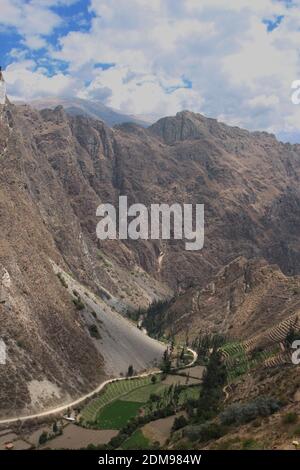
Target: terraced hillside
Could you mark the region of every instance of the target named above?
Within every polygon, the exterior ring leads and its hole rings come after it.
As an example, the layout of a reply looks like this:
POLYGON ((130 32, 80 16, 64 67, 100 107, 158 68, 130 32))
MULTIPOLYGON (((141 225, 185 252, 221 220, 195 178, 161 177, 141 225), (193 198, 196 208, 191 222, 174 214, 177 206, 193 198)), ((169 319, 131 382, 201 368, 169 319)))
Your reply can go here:
POLYGON ((81 417, 84 423, 94 422, 96 419, 98 414, 103 407, 112 402, 118 398, 123 397, 128 394, 132 391, 140 388, 151 383, 151 377, 147 376, 148 377, 119 380, 107 385, 104 391, 98 397, 93 400, 86 406, 84 408, 81 413, 81 417))

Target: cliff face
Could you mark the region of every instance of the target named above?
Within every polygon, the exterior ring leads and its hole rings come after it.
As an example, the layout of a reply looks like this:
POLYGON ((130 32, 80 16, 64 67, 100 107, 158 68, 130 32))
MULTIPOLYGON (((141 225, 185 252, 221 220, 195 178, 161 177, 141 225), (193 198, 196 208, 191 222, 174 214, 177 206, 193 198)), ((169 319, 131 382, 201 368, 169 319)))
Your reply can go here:
POLYGON ((157 320, 157 324, 161 324, 161 330, 183 338, 187 335, 191 339, 204 334, 222 334, 230 339, 245 340, 261 334, 300 311, 300 276, 285 276, 277 265, 269 265, 264 259, 256 259, 248 260, 243 257, 238 257, 219 271, 203 289, 191 288, 177 298, 163 314, 157 320))
MULTIPOLYGON (((277 142, 273 136, 262 133, 251 133, 187 112, 160 121, 146 130, 131 123, 111 129, 101 122, 82 116, 68 117, 61 107, 51 110, 36 111, 27 106, 13 106, 8 104, 1 110, 0 133, 0 219, 1 333, 9 352, 10 369, 1 369, 1 406, 15 409, 31 403, 37 386, 35 381, 47 380, 59 388, 59 393, 73 395, 90 388, 101 380, 106 370, 101 351, 88 335, 83 317, 76 311, 70 296, 53 271, 52 262, 100 296, 109 291, 114 308, 123 313, 171 294, 171 287, 181 291, 192 284, 202 289, 223 266, 242 254, 248 258, 259 256, 279 265, 285 274, 298 274, 300 269, 300 206, 299 201, 300 147, 277 142), (103 202, 117 204, 119 195, 128 195, 128 203, 204 203, 206 227, 204 250, 197 252, 186 252, 183 241, 99 242, 96 237, 96 207, 103 202)), ((55 402, 57 389, 52 394, 55 402)), ((195 311, 195 318, 202 314, 195 311)))

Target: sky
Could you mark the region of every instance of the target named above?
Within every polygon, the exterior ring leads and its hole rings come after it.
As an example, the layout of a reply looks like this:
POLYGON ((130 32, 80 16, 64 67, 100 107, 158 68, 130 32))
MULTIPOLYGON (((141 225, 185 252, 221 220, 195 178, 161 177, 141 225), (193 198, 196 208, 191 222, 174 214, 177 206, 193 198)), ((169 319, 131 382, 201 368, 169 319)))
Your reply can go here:
POLYGON ((300 143, 300 105, 291 103, 292 81, 300 79, 300 0, 84 0, 0 0, 0 62, 3 68, 9 97, 28 101, 48 97, 76 97, 99 101, 123 112, 156 118, 188 109, 225 122, 252 130, 264 130, 274 133, 283 140, 300 143))

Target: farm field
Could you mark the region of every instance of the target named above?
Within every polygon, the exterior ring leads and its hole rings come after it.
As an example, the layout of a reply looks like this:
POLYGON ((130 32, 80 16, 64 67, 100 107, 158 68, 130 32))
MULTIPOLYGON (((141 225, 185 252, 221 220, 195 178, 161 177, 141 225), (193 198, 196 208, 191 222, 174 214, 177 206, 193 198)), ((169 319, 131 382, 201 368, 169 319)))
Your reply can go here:
MULTIPOLYGON (((141 430, 146 438, 152 442, 158 441, 160 445, 164 445, 166 441, 170 436, 172 427, 174 423, 175 415, 167 417, 152 421, 143 426, 141 430)), ((176 415, 177 416, 185 415, 184 412, 181 412, 176 415)))
POLYGON ((230 383, 233 382, 241 376, 258 366, 262 364, 266 359, 276 355, 279 351, 278 345, 275 345, 265 351, 258 352, 254 355, 248 354, 243 343, 233 342, 235 343, 228 343, 221 347, 220 349, 223 354, 225 358, 225 363, 227 371, 228 382, 230 383))
POLYGON ((81 413, 81 417, 84 423, 94 423, 100 410, 108 404, 119 398, 140 387, 146 386, 151 384, 151 377, 146 377, 132 379, 116 381, 107 385, 100 395, 94 399, 84 407, 81 413))
POLYGON ((151 384, 141 387, 138 388, 129 393, 123 397, 121 398, 125 401, 132 401, 142 403, 146 403, 149 399, 151 394, 161 394, 166 387, 165 380, 164 382, 160 382, 155 384, 151 384))
MULTIPOLYGON (((118 381, 109 384, 100 395, 91 401, 81 412, 82 425, 96 424, 101 429, 119 429, 112 427, 108 418, 112 412, 113 416, 116 403, 120 402, 126 404, 135 403, 134 410, 130 417, 136 416, 136 410, 147 403, 153 394, 163 396, 168 388, 173 385, 187 385, 199 384, 199 379, 190 378, 188 384, 186 378, 182 376, 170 375, 162 382, 160 376, 156 375, 156 383, 151 383, 151 377, 147 377, 118 381)), ((199 387, 190 386, 183 390, 180 394, 179 404, 190 398, 198 398, 199 394, 199 387)), ((201 376, 200 371, 195 369, 194 374, 201 376)), ((119 427, 119 418, 114 425, 119 427)), ((127 405, 129 410, 131 405, 127 405)), ((115 423, 115 416, 113 419, 115 423)))
POLYGON ((146 437, 144 435, 142 431, 140 430, 136 430, 121 446, 120 448, 124 450, 146 450, 150 448, 150 440, 146 437))
POLYGON ((41 448, 56 449, 78 449, 86 447, 91 444, 95 445, 99 445, 108 443, 112 437, 116 435, 118 431, 110 429, 100 430, 95 430, 85 429, 81 427, 77 426, 73 424, 69 424, 63 429, 63 434, 52 439, 46 442, 41 448))
POLYGON ((129 420, 137 415, 140 408, 142 404, 138 402, 123 401, 119 400, 115 400, 115 401, 103 407, 97 416, 96 422, 98 429, 120 429, 126 425, 129 420))

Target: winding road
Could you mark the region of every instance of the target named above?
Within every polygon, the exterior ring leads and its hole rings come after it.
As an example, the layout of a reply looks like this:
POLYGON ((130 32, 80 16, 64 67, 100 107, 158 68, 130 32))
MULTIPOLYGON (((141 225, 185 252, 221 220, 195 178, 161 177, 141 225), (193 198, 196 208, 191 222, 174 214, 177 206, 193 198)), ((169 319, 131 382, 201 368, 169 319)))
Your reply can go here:
MULTIPOLYGON (((31 419, 42 418, 61 413, 69 409, 78 405, 83 402, 87 399, 92 397, 97 394, 105 388, 105 386, 114 381, 129 380, 136 378, 146 377, 147 376, 162 373, 160 371, 151 372, 143 373, 129 378, 125 377, 113 378, 101 383, 98 387, 91 392, 67 404, 59 406, 50 410, 49 410, 35 414, 24 416, 22 416, 0 420, 0 425, 10 424, 18 422, 24 422, 31 419)), ((198 357, 198 355, 193 349, 187 348, 193 355, 192 361, 183 368, 188 368, 194 365, 198 357)))

